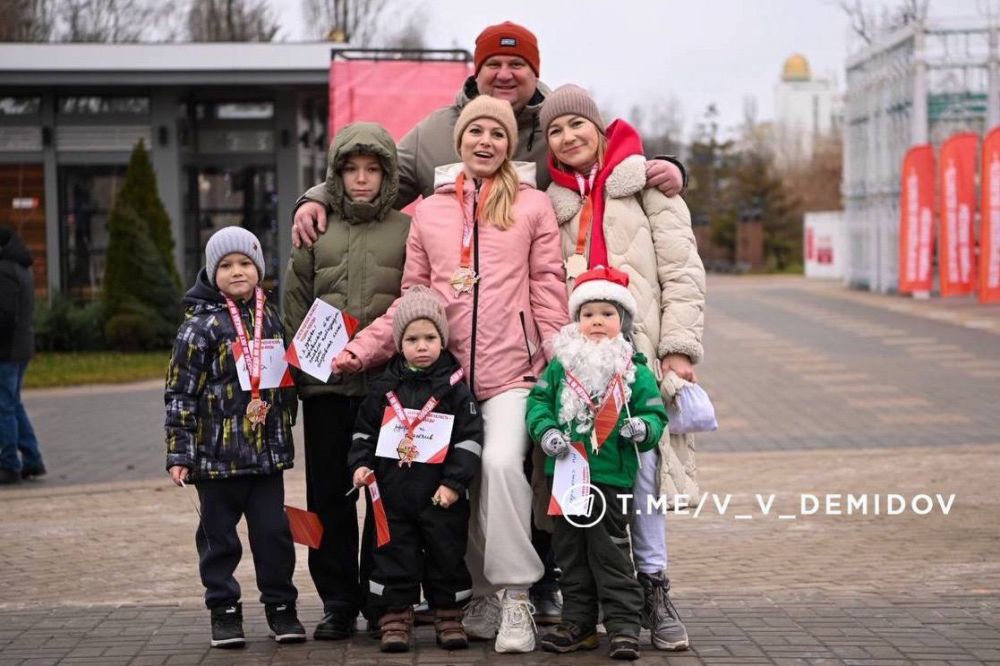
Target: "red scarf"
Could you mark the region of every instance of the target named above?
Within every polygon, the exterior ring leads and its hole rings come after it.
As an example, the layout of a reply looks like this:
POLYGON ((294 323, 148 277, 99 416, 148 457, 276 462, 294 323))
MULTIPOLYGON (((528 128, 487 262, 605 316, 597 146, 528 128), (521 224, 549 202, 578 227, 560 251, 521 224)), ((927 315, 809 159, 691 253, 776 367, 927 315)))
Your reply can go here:
MULTIPOLYGON (((631 155, 644 155, 641 137, 633 127, 623 120, 619 119, 611 123, 606 130, 608 145, 603 164, 601 165, 592 188, 593 212, 588 268, 599 266, 608 266, 607 250, 603 225, 603 217, 605 206, 604 187, 607 179, 618 164, 631 155)), ((550 151, 548 157, 549 171, 554 182, 573 191, 578 192, 577 180, 573 173, 564 171, 558 168, 550 151)))

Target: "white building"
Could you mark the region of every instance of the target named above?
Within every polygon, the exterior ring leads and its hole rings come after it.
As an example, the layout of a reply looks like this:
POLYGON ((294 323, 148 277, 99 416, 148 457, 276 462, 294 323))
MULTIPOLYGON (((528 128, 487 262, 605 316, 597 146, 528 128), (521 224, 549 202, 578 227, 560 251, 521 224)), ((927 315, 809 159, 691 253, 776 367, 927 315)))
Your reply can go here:
POLYGON ((839 130, 840 102, 833 80, 813 77, 807 59, 799 54, 792 54, 784 63, 780 82, 776 84, 774 91, 774 144, 776 160, 780 166, 790 166, 808 160, 812 155, 817 142, 839 130))

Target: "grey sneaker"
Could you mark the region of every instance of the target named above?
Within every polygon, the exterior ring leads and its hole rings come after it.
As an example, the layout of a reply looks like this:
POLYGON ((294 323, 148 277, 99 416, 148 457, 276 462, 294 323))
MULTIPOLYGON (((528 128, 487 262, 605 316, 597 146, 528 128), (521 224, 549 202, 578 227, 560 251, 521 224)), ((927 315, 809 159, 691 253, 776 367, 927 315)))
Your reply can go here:
POLYGON ((531 602, 535 609, 534 620, 537 625, 557 625, 561 622, 563 603, 561 592, 557 590, 531 594, 531 602))
POLYGON ((686 629, 669 597, 669 580, 661 572, 656 574, 638 573, 638 579, 644 590, 644 604, 641 616, 642 626, 650 630, 652 645, 658 649, 670 651, 686 650, 690 645, 686 629))
POLYGON ((501 618, 494 648, 496 653, 531 653, 535 647, 536 629, 533 617, 534 609, 529 601, 527 593, 511 594, 505 591, 501 603, 501 618))
POLYGON ((467 635, 470 639, 483 640, 492 640, 496 636, 500 621, 500 603, 495 594, 491 593, 486 596, 472 599, 465 608, 462 622, 467 635))

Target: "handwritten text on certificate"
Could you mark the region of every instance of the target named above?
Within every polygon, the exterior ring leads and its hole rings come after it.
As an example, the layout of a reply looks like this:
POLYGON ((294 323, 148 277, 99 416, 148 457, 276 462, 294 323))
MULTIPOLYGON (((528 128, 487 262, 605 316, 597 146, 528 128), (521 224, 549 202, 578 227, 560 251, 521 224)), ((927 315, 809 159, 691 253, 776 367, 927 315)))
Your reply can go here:
POLYGON ((287 357, 288 362, 306 373, 324 382, 328 380, 332 370, 332 362, 348 343, 356 321, 348 316, 347 320, 339 309, 317 298, 307 313, 288 348, 287 357))

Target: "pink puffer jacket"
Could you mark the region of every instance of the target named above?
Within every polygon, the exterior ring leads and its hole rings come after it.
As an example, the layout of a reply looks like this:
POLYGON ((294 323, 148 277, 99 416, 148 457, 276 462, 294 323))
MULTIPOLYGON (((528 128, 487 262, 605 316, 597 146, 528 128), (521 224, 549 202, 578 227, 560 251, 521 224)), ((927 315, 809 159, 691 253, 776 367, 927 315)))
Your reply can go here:
MULTIPOLYGON (((459 265, 464 218, 455 195, 455 181, 463 165, 455 164, 437 169, 434 195, 417 205, 408 235, 402 292, 417 284, 432 286, 444 299, 449 327, 449 348, 458 358, 477 399, 485 400, 514 387, 531 387, 546 365, 547 349, 543 342, 553 337, 568 320, 566 288, 558 225, 548 196, 534 189, 534 164, 515 163, 522 184, 513 210, 515 224, 504 232, 489 224, 476 224, 473 243, 473 261, 480 280, 473 293, 456 294, 449 282, 459 265)), ((396 305, 362 331, 347 347, 366 368, 384 364, 393 354, 391 324, 396 305)), ((472 179, 467 179, 464 190, 464 215, 471 218, 475 191, 472 179)))

